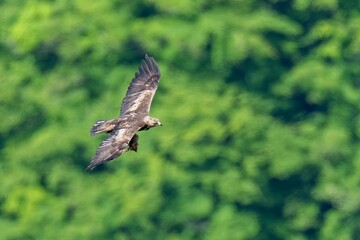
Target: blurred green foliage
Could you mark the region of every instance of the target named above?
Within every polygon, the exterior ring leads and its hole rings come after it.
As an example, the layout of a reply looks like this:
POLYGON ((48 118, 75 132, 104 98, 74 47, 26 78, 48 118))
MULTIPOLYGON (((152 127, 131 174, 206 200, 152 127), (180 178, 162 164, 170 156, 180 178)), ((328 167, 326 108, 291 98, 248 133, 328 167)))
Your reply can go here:
POLYGON ((172 0, 113 1, 65 0, 12 0, 0 2, 0 114, 1 118, 0 131, 0 238, 9 240, 38 239, 207 239, 212 240, 227 239, 360 239, 360 113, 360 2, 351 0, 269 0, 265 1, 209 0, 178 1, 172 0), (162 119, 163 127, 140 133, 139 153, 128 153, 90 173, 82 172, 104 136, 89 138, 89 129, 96 120, 118 116, 121 100, 145 52, 155 57, 162 71, 162 78, 150 115, 162 119))

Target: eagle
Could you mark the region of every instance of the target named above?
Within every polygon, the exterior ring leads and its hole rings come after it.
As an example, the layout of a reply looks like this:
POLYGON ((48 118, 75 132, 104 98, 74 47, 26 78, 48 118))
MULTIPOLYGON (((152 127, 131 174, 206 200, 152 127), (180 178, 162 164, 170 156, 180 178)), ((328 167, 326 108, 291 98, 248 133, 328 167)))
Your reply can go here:
POLYGON ((154 58, 145 54, 145 58, 141 62, 139 68, 131 82, 122 103, 119 117, 111 120, 98 120, 92 127, 90 131, 91 136, 101 133, 111 133, 100 145, 96 151, 95 155, 86 169, 86 171, 94 169, 97 166, 118 157, 123 153, 131 150, 137 152, 139 136, 135 133, 138 131, 147 130, 153 127, 162 126, 160 120, 149 116, 150 107, 159 83, 160 77, 160 70, 154 58))

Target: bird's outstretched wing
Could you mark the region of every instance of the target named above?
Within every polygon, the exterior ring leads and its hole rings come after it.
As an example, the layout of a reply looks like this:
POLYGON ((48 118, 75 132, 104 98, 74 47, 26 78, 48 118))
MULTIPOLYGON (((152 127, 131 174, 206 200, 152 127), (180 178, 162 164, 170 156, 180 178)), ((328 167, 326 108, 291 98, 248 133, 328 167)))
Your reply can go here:
POLYGON ((123 100, 120 113, 121 118, 128 115, 148 115, 150 110, 151 103, 154 95, 157 89, 160 78, 160 71, 158 66, 154 59, 146 54, 145 56, 145 60, 142 60, 139 70, 135 75, 128 89, 125 97, 123 100))
MULTIPOLYGON (((129 143, 135 134, 138 128, 120 128, 122 129, 117 129, 112 132, 112 135, 105 139, 100 145, 97 150, 95 155, 90 163, 86 169, 86 171, 91 170, 95 167, 103 163, 111 160, 119 156, 123 153, 129 150, 134 150, 132 145, 129 149, 129 143)), ((136 145, 137 143, 137 137, 136 139, 136 145)))

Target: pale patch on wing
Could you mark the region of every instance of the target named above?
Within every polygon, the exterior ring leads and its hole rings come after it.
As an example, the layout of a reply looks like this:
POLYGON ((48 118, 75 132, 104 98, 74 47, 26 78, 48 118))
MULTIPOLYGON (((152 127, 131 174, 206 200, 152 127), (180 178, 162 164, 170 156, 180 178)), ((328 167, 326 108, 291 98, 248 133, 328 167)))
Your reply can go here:
POLYGON ((135 99, 127 110, 126 112, 128 113, 137 111, 144 103, 149 101, 148 99, 150 96, 150 99, 152 94, 151 91, 145 91, 135 99))

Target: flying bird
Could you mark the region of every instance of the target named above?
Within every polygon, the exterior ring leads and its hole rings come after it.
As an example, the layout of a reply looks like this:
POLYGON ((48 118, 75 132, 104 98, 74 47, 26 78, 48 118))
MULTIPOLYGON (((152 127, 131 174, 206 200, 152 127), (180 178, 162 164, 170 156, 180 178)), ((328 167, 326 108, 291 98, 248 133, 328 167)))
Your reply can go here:
POLYGON ((103 163, 114 159, 118 157, 123 153, 131 150, 137 152, 138 146, 138 142, 139 136, 135 133, 138 131, 147 130, 153 127, 162 126, 161 122, 157 119, 149 116, 150 107, 154 96, 157 89, 160 78, 160 71, 158 66, 153 57, 149 57, 146 53, 145 58, 140 64, 139 69, 136 73, 129 86, 125 97, 122 102, 120 113, 119 117, 111 120, 98 120, 93 126, 90 131, 90 135, 95 135, 99 133, 110 133, 110 136, 103 141, 98 148, 95 155, 92 159, 86 170, 90 170, 103 163))

